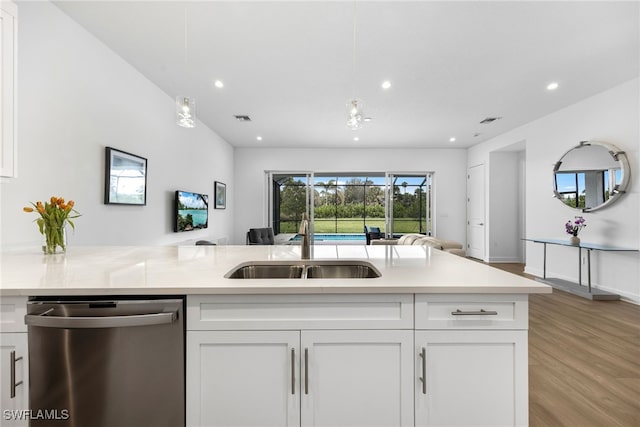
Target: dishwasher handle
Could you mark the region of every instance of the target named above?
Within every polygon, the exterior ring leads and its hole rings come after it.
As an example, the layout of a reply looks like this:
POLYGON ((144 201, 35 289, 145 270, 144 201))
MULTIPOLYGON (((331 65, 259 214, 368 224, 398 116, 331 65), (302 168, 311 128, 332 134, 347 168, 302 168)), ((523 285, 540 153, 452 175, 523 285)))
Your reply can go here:
POLYGON ((30 314, 25 316, 25 323, 30 326, 70 329, 108 328, 144 326, 167 324, 175 322, 178 316, 177 311, 171 312, 157 313, 137 315, 94 317, 62 317, 42 315, 34 315, 30 314))

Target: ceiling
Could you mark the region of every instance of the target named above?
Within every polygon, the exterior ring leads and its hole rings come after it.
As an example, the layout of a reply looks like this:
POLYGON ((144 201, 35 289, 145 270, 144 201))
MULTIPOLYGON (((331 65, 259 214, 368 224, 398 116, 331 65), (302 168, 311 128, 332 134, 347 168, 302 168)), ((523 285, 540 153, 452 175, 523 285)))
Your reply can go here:
POLYGON ((472 146, 640 75, 640 2, 570 1, 499 2, 483 1, 388 1, 294 1, 290 2, 202 1, 198 2, 142 1, 55 1, 56 5, 172 97, 185 96, 196 98, 198 119, 235 147, 302 147, 459 148, 472 146), (348 130, 346 101, 354 96, 364 101, 364 114, 372 118, 360 131, 348 130), (249 115, 251 122, 238 122, 234 115, 249 115), (560 84, 555 92, 545 89, 551 81, 560 84), (486 117, 502 117, 489 124, 479 124, 486 117), (388 90, 380 87, 384 80, 392 82, 388 90), (216 79, 225 83, 221 89, 214 86, 216 79))

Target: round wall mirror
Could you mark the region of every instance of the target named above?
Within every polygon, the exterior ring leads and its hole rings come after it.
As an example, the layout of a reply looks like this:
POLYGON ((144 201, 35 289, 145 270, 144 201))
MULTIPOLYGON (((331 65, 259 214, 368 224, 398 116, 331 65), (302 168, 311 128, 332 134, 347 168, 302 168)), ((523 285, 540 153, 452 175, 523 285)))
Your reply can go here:
POLYGON ((599 141, 582 141, 579 145, 566 152, 554 166, 554 193, 557 198, 569 207, 585 212, 597 210, 609 205, 621 197, 627 190, 630 180, 630 168, 626 154, 611 144, 599 141))

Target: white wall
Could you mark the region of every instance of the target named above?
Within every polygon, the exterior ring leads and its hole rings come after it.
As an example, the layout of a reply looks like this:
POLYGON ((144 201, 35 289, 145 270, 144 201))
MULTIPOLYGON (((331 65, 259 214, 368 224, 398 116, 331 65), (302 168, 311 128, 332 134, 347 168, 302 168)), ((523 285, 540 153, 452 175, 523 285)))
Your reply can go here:
MULTIPOLYGON (((532 238, 546 238, 567 239, 563 223, 581 213, 571 209, 552 197, 553 191, 553 166, 563 153, 582 140, 596 139, 610 142, 627 153, 631 166, 631 187, 627 194, 612 206, 595 212, 581 214, 587 219, 587 228, 580 234, 583 241, 638 249, 640 245, 640 204, 639 200, 640 180, 640 79, 635 79, 589 98, 469 149, 468 154, 468 164, 472 165, 489 159, 492 152, 522 140, 526 140, 526 236, 532 238)), ((640 302, 640 255, 636 252, 592 252, 592 281, 598 287, 618 293, 626 298, 640 302)), ((573 248, 549 247, 547 269, 549 276, 578 281, 578 256, 573 248)), ((526 272, 542 276, 542 246, 528 243, 526 249, 526 272)), ((583 278, 587 269, 583 266, 583 278)))
POLYGON ((235 198, 236 202, 235 243, 243 243, 247 229, 253 227, 266 226, 266 210, 265 171, 302 171, 325 172, 434 172, 436 235, 443 238, 457 241, 466 245, 466 149, 366 149, 362 148, 336 149, 283 149, 237 148, 235 152, 235 198))
POLYGON ((512 151, 496 151, 490 153, 489 170, 489 206, 487 225, 488 250, 484 251, 488 262, 522 262, 520 256, 521 236, 519 232, 520 209, 519 162, 519 153, 512 151))
POLYGON ((2 206, 2 246, 29 245, 40 242, 40 235, 33 221, 37 215, 21 212, 28 202, 47 199, 53 195, 75 200, 77 209, 82 215, 76 222, 76 231, 69 236, 69 245, 158 244, 173 244, 201 238, 229 238, 233 225, 233 198, 231 193, 226 210, 210 210, 208 229, 184 233, 172 233, 172 207, 175 190, 180 189, 213 195, 214 180, 225 182, 233 189, 233 148, 200 122, 194 130, 183 129, 175 125, 173 98, 163 92, 132 67, 49 2, 21 2, 19 6, 18 73, 18 172, 19 178, 4 180, 0 186, 2 206), (147 206, 103 205, 104 146, 109 146, 148 158, 147 206))

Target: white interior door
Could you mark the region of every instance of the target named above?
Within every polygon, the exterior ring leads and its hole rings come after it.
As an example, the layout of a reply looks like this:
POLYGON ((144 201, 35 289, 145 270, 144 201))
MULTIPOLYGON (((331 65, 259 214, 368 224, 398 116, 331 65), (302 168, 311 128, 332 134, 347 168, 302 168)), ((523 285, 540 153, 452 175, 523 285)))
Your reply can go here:
POLYGON ((467 256, 479 259, 484 260, 485 256, 485 179, 485 169, 484 164, 482 164, 468 168, 467 197, 467 256))

